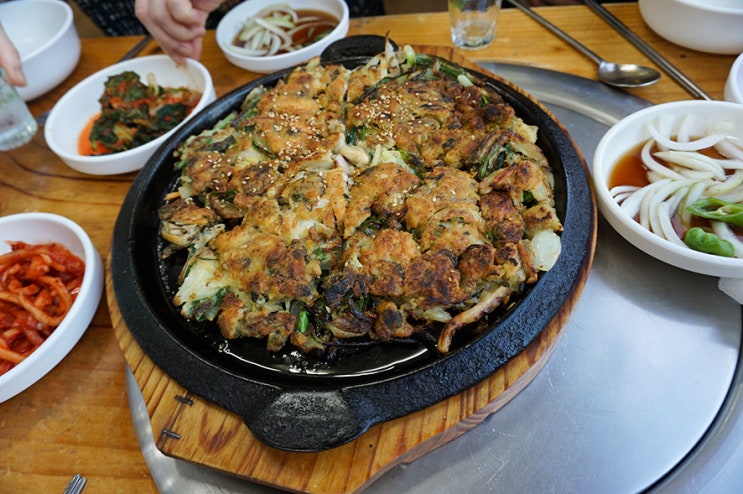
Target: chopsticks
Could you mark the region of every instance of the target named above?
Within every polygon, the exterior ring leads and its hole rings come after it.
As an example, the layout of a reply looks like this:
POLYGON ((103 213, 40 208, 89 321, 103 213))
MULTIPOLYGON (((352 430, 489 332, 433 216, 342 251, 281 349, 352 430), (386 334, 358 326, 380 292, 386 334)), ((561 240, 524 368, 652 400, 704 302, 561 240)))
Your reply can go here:
POLYGON ((668 60, 638 36, 623 23, 604 7, 600 4, 593 0, 583 0, 584 3, 627 39, 644 54, 655 63, 672 78, 689 92, 693 96, 698 99, 713 100, 710 96, 686 76, 668 60))
POLYGON ((126 53, 117 61, 122 62, 133 58, 141 52, 153 39, 151 34, 147 33, 143 38, 126 53))
POLYGON ((62 494, 80 494, 84 488, 88 480, 83 476, 79 474, 75 474, 72 478, 62 494))

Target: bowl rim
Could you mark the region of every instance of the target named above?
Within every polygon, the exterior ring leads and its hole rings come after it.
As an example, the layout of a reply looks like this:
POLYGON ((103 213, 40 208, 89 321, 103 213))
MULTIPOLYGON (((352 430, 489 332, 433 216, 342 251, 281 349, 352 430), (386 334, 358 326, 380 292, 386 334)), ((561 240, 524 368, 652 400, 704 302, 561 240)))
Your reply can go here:
MULTIPOLYGON (((298 50, 277 55, 267 56, 251 56, 238 53, 230 50, 222 35, 227 29, 227 23, 236 21, 239 16, 244 18, 246 15, 244 11, 252 12, 264 7, 253 8, 255 3, 249 0, 241 3, 227 13, 219 22, 215 34, 217 43, 223 52, 227 52, 232 56, 243 61, 259 63, 268 61, 276 63, 287 60, 291 60, 317 46, 322 40, 317 41, 298 50)), ((337 25, 325 38, 330 40, 342 30, 347 28, 348 20, 350 15, 348 6, 344 0, 335 0, 335 3, 341 7, 343 13, 337 25)), ((313 8, 309 6, 307 8, 313 8)))
MULTIPOLYGON (((41 212, 27 212, 0 217, 0 226, 22 222, 37 222, 56 225, 73 234, 79 242, 82 249, 85 266, 83 280, 78 295, 64 319, 38 349, 32 353, 21 362, 0 377, 0 404, 25 390, 53 369, 69 352, 77 343, 89 326, 100 302, 103 285, 103 270, 101 258, 92 241, 83 228, 67 217, 51 213, 41 212), (59 352, 50 358, 49 354, 55 351, 59 352)), ((57 242, 72 250, 68 244, 57 242)))
POLYGON ((45 140, 54 153, 63 158, 73 159, 81 166, 97 164, 113 158, 117 160, 124 160, 137 155, 147 150, 156 148, 168 138, 176 128, 195 115, 209 103, 209 94, 214 92, 213 81, 207 68, 197 60, 186 59, 187 67, 194 68, 203 76, 205 83, 201 97, 194 109, 180 124, 164 134, 153 140, 133 148, 120 152, 104 155, 87 156, 76 153, 71 153, 61 148, 56 141, 54 132, 50 130, 62 108, 72 97, 81 92, 94 80, 105 74, 113 74, 130 66, 151 61, 168 60, 175 64, 167 54, 156 54, 128 60, 111 65, 95 72, 76 84, 59 99, 50 112, 45 127, 45 140))
POLYGON ((731 92, 734 99, 733 103, 743 104, 743 52, 737 56, 731 67, 726 83, 726 88, 731 92))
MULTIPOLYGON (((743 278, 743 259, 717 256, 681 247, 649 231, 632 218, 629 218, 610 194, 607 181, 611 171, 616 165, 616 160, 609 164, 604 156, 619 132, 628 127, 636 127, 671 108, 678 109, 686 109, 690 113, 699 107, 724 107, 740 114, 743 123, 743 108, 740 104, 725 101, 685 100, 663 103, 642 109, 625 117, 610 128, 599 141, 595 151, 591 171, 599 207, 609 223, 619 234, 636 247, 659 260, 683 269, 701 274, 720 277, 743 278)), ((629 147, 618 154, 626 154, 633 146, 629 147)))
POLYGON ((51 46, 57 43, 70 29, 73 24, 74 16, 72 9, 67 3, 61 0, 25 0, 25 3, 32 3, 54 5, 62 9, 64 13, 64 21, 60 29, 49 39, 47 41, 30 52, 21 56, 21 63, 25 63, 31 60, 51 46))
MULTIPOLYGON (((673 2, 684 5, 690 8, 695 9, 701 12, 712 12, 724 14, 736 14, 740 15, 743 14, 743 7, 738 8, 710 4, 696 0, 669 0, 673 2)), ((648 5, 657 1, 657 0, 646 1, 646 0, 639 0, 641 3, 647 1, 648 5)))

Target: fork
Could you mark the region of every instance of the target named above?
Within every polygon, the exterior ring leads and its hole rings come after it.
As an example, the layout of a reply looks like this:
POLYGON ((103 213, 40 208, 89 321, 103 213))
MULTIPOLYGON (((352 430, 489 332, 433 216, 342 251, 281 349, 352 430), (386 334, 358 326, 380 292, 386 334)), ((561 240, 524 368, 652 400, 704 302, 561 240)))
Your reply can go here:
POLYGON ((75 474, 72 478, 62 494, 80 494, 85 486, 87 481, 87 479, 79 474, 75 474))

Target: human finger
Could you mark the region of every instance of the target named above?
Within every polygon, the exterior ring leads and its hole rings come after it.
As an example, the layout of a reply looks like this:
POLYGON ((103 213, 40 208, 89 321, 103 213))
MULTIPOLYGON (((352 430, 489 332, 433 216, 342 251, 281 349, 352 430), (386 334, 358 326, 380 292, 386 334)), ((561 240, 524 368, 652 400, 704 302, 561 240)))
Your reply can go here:
POLYGON ((0 25, 0 65, 6 72, 8 82, 15 86, 25 86, 27 82, 22 69, 22 65, 19 53, 0 25))
POLYGON ((150 33, 158 42, 163 50, 178 62, 183 62, 183 57, 194 57, 200 54, 200 43, 193 43, 204 35, 206 15, 195 11, 191 8, 189 0, 135 0, 135 12, 137 16, 150 33))

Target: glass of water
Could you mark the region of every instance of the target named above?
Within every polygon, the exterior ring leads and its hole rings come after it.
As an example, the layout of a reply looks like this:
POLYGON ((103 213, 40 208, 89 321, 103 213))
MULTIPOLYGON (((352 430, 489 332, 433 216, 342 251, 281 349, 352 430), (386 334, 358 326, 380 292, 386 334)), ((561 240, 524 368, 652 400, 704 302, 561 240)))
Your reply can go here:
POLYGON ((0 150, 5 151, 16 148, 30 141, 37 131, 38 126, 27 106, 14 87, 7 81, 5 71, 0 67, 0 150))
POLYGON ((498 17, 500 11, 502 0, 449 0, 448 3, 452 40, 455 46, 466 49, 477 49, 489 45, 495 37, 498 17))

